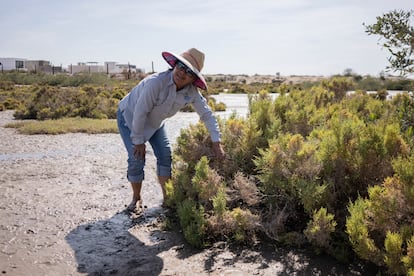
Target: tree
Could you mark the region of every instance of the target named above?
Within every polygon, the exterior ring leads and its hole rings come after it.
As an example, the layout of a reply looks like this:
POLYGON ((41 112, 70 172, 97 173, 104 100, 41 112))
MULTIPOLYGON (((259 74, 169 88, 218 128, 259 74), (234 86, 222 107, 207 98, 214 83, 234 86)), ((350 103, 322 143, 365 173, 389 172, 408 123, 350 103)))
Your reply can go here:
POLYGON ((343 73, 344 76, 352 76, 356 74, 354 72, 353 69, 350 68, 346 68, 343 73))
POLYGON ((414 73, 414 27, 410 25, 410 19, 412 16, 414 11, 394 10, 377 17, 377 23, 370 25, 363 24, 366 28, 365 32, 369 35, 378 35, 382 37, 383 42, 379 43, 381 45, 389 51, 391 55, 388 59, 390 65, 386 68, 400 73, 401 76, 409 75, 414 73))

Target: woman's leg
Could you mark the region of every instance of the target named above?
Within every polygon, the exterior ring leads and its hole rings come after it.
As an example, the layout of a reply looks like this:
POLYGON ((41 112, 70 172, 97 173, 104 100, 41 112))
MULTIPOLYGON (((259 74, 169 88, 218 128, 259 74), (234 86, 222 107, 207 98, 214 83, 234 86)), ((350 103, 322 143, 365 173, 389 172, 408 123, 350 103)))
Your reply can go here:
POLYGON ((137 203, 138 203, 138 207, 141 208, 142 202, 140 192, 141 192, 142 182, 139 182, 135 183, 131 182, 131 186, 133 191, 133 195, 132 200, 130 203, 127 207, 127 208, 129 211, 133 211, 137 207, 137 203))
POLYGON ((128 164, 127 177, 131 184, 133 195, 131 203, 127 207, 128 210, 135 210, 137 203, 141 204, 141 198, 140 191, 141 193, 142 182, 144 178, 144 172, 145 160, 137 159, 134 155, 134 146, 130 137, 131 132, 127 126, 125 122, 121 111, 119 109, 117 113, 117 118, 118 128, 128 154, 128 164))
POLYGON ((160 183, 163 195, 163 201, 164 203, 167 197, 165 188, 165 184, 171 177, 171 165, 172 161, 171 152, 171 147, 164 126, 160 127, 150 139, 149 141, 153 149, 155 155, 157 159, 157 172, 159 183, 160 183))

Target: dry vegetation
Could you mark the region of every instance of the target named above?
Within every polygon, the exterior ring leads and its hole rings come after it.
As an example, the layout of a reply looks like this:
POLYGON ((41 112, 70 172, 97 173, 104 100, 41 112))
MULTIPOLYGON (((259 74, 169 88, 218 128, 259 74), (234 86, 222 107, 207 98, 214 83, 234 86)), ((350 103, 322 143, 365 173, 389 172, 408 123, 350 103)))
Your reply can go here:
POLYGON ((414 188, 414 152, 414 96, 404 92, 388 102, 382 94, 369 95, 362 90, 348 97, 347 93, 354 84, 351 78, 333 78, 307 89, 300 89, 281 85, 277 88, 280 95, 274 100, 268 97, 266 89, 251 97, 248 118, 232 117, 220 124, 223 130, 223 143, 229 158, 219 163, 211 157, 209 136, 204 124, 193 125, 181 132, 174 157, 176 164, 173 181, 169 183, 170 207, 175 210, 187 241, 197 247, 203 247, 218 239, 238 243, 249 244, 264 236, 279 244, 299 246, 311 246, 318 253, 325 252, 344 262, 350 262, 357 257, 376 264, 392 274, 413 273, 414 265, 414 188))
MULTIPOLYGON (((168 184, 169 204, 188 242, 197 247, 205 247, 218 240, 244 244, 254 242, 264 236, 276 243, 297 246, 310 246, 318 252, 325 252, 344 262, 350 262, 357 257, 372 262, 394 274, 414 274, 414 99, 411 93, 402 93, 391 100, 386 100, 386 90, 413 90, 413 81, 408 79, 394 80, 355 76, 349 76, 300 82, 277 80, 257 82, 254 78, 249 80, 208 78, 210 92, 250 93, 249 117, 243 118, 234 115, 221 123, 223 145, 229 157, 221 163, 212 158, 211 143, 207 129, 202 124, 192 125, 180 133, 174 153, 174 177, 168 184), (267 93, 279 93, 278 97, 273 101, 267 93), (373 95, 367 94, 367 90, 379 91, 373 95), (354 94, 347 96, 349 90, 355 90, 354 94)), ((103 82, 101 77, 82 84, 82 78, 68 79, 61 77, 41 79, 43 83, 35 82, 31 75, 4 74, 0 79, 0 109, 15 109, 17 118, 44 120, 71 117, 82 117, 108 120, 115 117, 117 104, 135 82, 112 81, 103 82), (71 82, 80 84, 76 86, 63 86, 71 82)), ((68 121, 68 125, 81 123, 68 121)), ((81 128, 73 131, 85 131, 81 128)))

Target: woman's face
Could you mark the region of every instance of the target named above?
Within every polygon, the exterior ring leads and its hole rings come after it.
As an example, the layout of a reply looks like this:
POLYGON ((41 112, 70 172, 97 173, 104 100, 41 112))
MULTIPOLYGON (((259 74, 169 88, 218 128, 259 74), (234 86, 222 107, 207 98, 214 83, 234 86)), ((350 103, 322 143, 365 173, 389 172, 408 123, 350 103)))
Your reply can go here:
POLYGON ((173 78, 175 85, 176 83, 177 90, 179 90, 195 81, 197 77, 196 76, 187 66, 179 61, 177 61, 173 71, 173 78))

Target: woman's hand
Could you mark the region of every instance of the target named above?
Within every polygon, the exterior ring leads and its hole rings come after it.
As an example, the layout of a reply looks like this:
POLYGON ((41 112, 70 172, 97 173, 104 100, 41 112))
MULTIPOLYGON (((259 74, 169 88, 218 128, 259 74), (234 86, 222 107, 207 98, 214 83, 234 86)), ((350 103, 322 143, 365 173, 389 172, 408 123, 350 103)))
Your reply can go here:
POLYGON ((138 144, 134 146, 134 156, 138 159, 145 160, 146 148, 145 144, 138 144))
POLYGON ((213 142, 213 144, 212 149, 215 156, 218 160, 224 160, 225 158, 225 153, 222 147, 220 142, 213 142))

